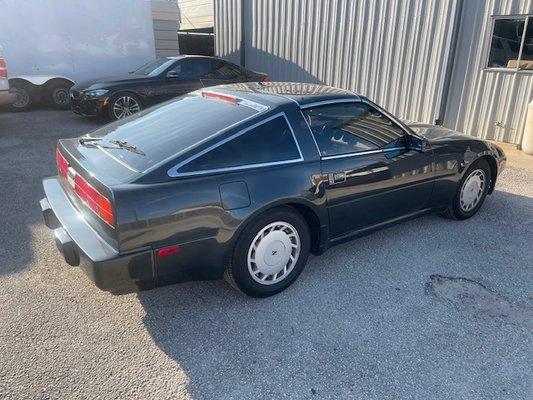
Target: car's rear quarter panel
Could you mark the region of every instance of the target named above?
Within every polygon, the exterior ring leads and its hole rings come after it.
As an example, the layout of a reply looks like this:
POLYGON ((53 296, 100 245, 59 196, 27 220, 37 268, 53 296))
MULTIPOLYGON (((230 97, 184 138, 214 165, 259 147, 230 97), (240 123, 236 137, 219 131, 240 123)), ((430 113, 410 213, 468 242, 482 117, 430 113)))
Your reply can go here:
MULTIPOLYGON (((325 199, 316 195, 310 177, 320 166, 318 161, 305 162, 217 175, 182 178, 165 183, 150 185, 126 185, 116 191, 117 213, 120 217, 119 239, 121 251, 126 252, 149 246, 155 249, 177 244, 181 247, 180 253, 162 258, 156 256, 155 275, 161 278, 167 276, 205 279, 221 277, 235 240, 243 226, 254 216, 271 207, 289 203, 300 203, 321 214, 321 206, 325 199), (231 204, 223 203, 220 188, 237 182, 244 183, 249 194, 249 206, 233 208, 231 204)), ((322 220, 327 221, 327 216, 321 215, 322 220)))

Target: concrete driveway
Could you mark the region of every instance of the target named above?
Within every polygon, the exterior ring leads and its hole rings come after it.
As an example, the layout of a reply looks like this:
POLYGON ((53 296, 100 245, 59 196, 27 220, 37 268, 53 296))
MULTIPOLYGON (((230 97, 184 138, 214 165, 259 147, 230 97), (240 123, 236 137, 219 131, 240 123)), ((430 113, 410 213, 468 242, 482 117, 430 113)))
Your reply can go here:
POLYGON ((261 300, 244 297, 222 281, 182 284, 124 296, 113 296, 94 288, 80 270, 68 266, 57 253, 50 231, 42 224, 38 201, 43 196, 40 179, 56 173, 53 154, 57 138, 81 135, 97 127, 102 122, 80 118, 68 112, 38 111, 21 114, 0 113, 0 398, 47 399, 103 398, 191 399, 533 399, 533 167, 533 157, 511 164, 477 216, 463 223, 432 216, 421 218, 329 250, 324 256, 312 258, 297 282, 282 294, 261 300))

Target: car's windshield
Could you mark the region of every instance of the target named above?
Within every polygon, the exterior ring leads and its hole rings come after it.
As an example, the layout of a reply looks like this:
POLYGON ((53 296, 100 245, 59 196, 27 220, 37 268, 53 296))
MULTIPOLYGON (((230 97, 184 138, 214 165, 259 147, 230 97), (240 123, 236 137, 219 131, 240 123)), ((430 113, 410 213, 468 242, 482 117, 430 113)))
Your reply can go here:
POLYGON ((140 75, 144 75, 152 77, 159 74, 171 65, 177 60, 171 59, 165 57, 163 58, 158 58, 154 60, 149 62, 133 72, 135 74, 140 75))

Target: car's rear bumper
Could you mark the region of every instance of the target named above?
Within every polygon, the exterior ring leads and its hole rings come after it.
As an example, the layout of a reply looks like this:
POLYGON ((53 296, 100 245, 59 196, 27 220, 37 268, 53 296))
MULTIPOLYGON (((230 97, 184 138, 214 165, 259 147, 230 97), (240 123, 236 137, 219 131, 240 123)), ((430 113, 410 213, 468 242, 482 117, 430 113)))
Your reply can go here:
POLYGON ((14 93, 8 92, 10 91, 1 90, 0 93, 0 106, 7 105, 9 105, 15 102, 18 96, 14 93))
POLYGON ((154 282, 153 251, 148 249, 122 254, 94 231, 80 215, 70 202, 58 179, 58 177, 43 179, 43 185, 46 197, 40 201, 44 221, 47 227, 54 231, 56 245, 68 264, 81 267, 98 288, 118 294, 153 288, 154 282))
POLYGON ((70 99, 71 104, 71 108, 74 113, 84 116, 97 116, 101 115, 105 112, 106 108, 106 104, 104 100, 100 99, 76 99, 72 97, 70 99))

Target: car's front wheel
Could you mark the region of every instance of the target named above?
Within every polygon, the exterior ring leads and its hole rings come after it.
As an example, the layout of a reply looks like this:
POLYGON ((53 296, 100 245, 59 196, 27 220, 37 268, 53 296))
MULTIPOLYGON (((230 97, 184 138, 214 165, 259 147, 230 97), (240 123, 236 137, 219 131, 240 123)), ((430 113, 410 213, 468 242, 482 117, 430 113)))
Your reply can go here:
POLYGON ((225 272, 225 279, 233 286, 248 295, 254 297, 267 297, 280 292, 292 284, 301 272, 306 264, 310 248, 310 237, 308 225, 303 217, 295 210, 289 207, 279 207, 268 212, 257 219, 244 229, 237 242, 230 263, 225 272))
POLYGON ((124 118, 139 112, 142 108, 141 102, 138 97, 130 93, 120 93, 112 97, 109 106, 109 116, 111 120, 116 120, 124 118))
POLYGON ((490 167, 487 161, 483 159, 479 159, 473 163, 465 173, 458 186, 456 193, 450 206, 442 214, 443 216, 454 219, 463 220, 472 217, 481 207, 488 193, 492 177, 490 167))

